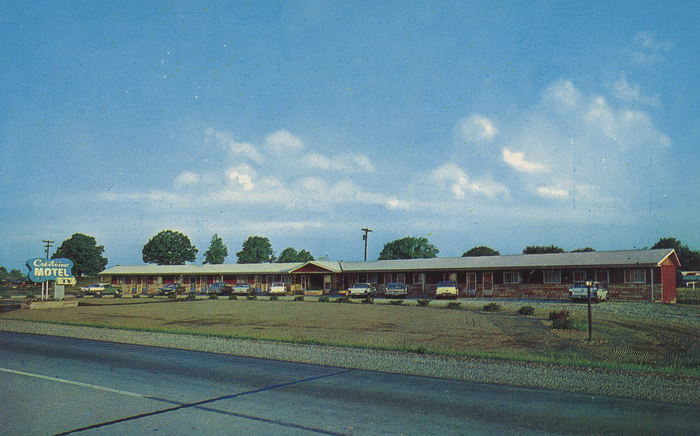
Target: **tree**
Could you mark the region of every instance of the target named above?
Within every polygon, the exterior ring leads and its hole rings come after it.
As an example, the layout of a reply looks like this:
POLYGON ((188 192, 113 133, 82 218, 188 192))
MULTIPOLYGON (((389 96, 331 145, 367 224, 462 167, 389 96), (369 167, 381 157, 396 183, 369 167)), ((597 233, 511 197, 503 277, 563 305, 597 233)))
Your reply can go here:
POLYGON ((0 266, 0 283, 5 282, 8 278, 8 273, 7 269, 3 266, 0 266))
POLYGON ((671 248, 675 250, 681 264, 684 269, 700 269, 700 252, 693 250, 681 243, 681 241, 672 237, 667 237, 665 238, 660 238, 652 247, 652 249, 665 248, 669 249, 671 248))
POLYGON ((426 237, 406 237, 404 238, 395 240, 385 244, 378 260, 399 259, 435 258, 440 251, 434 245, 430 244, 426 237))
POLYGON ((73 275, 77 276, 94 275, 104 270, 109 260, 101 254, 104 252, 104 247, 97 245, 95 237, 79 233, 75 233, 68 239, 62 242, 62 243, 51 258, 66 258, 71 260, 74 264, 72 271, 73 275))
POLYGON ((204 254, 204 264, 223 264, 225 260, 228 255, 228 250, 222 239, 216 234, 214 234, 211 239, 210 246, 204 254))
POLYGON ((581 248, 575 249, 571 251, 572 253, 591 252, 595 252, 596 250, 590 247, 585 247, 581 248))
POLYGON ((469 257, 490 256, 499 256, 500 252, 496 250, 486 246, 477 246, 479 247, 474 247, 469 250, 462 255, 462 257, 469 257))
POLYGON ((304 249, 298 252, 292 247, 288 247, 283 250, 280 254, 276 262, 280 263, 301 262, 313 261, 314 259, 310 252, 304 249))
POLYGON ((274 252, 268 238, 259 236, 251 236, 242 244, 242 250, 236 253, 239 264, 258 263, 266 263, 274 261, 274 252))
POLYGON ((177 231, 168 230, 164 230, 155 235, 147 242, 142 251, 143 261, 147 263, 155 263, 159 265, 182 265, 187 261, 194 262, 198 249, 192 244, 187 236, 177 231))
POLYGON ((13 269, 9 271, 7 278, 10 281, 18 282, 27 279, 27 275, 21 272, 21 271, 17 269, 13 269))
POLYGON ((557 253, 562 253, 566 252, 561 248, 553 245, 549 246, 528 246, 522 250, 523 254, 536 254, 557 253))

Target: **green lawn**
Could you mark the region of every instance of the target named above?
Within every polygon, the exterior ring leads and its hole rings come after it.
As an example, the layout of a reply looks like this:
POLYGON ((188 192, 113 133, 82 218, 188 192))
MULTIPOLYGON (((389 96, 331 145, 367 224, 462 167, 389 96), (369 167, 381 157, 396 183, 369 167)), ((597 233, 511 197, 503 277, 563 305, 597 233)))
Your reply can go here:
POLYGON ((304 302, 293 302, 289 296, 277 301, 227 300, 172 301, 156 298, 126 299, 82 299, 82 303, 92 304, 72 309, 26 310, 4 313, 0 318, 30 320, 123 328, 281 341, 330 344, 357 347, 476 356, 487 356, 526 360, 608 366, 641 365, 647 368, 700 373, 700 308, 693 306, 673 306, 643 303, 608 303, 594 306, 594 341, 587 341, 586 304, 532 304, 536 309, 534 316, 519 316, 514 313, 524 303, 516 302, 499 302, 503 310, 494 313, 481 311, 484 301, 463 301, 459 309, 446 309, 446 301, 434 302, 427 308, 416 306, 413 300, 402 305, 321 303, 308 296, 304 302), (550 310, 570 309, 574 327, 570 330, 552 330, 547 319, 550 310))

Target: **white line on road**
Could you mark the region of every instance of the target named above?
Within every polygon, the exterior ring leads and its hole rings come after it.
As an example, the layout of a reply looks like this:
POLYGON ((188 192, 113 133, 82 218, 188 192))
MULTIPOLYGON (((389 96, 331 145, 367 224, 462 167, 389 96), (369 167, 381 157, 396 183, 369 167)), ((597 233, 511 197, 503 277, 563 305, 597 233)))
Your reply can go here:
POLYGON ((145 395, 96 385, 63 379, 44 375, 31 373, 9 369, 4 368, 0 368, 0 372, 37 378, 51 381, 73 385, 117 394, 140 398, 150 398, 149 396, 145 395))

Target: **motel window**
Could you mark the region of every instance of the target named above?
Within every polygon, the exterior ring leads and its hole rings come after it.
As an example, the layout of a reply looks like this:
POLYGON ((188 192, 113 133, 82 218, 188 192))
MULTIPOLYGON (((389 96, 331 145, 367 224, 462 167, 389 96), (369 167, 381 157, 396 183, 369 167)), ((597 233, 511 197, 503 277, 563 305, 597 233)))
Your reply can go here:
POLYGON ((555 284, 561 283, 561 270, 544 270, 544 283, 557 283, 555 284))
POLYGON ((392 281, 392 274, 390 273, 385 273, 384 276, 384 283, 391 283, 392 281))
POLYGON ((574 271, 573 274, 573 281, 574 283, 579 282, 585 282, 586 280, 586 271, 582 271, 578 270, 580 271, 574 271))
POLYGON ((423 273, 414 273, 413 276, 413 284, 424 284, 425 282, 425 274, 423 273))
POLYGON ((406 283, 405 274, 400 273, 396 275, 396 282, 404 284, 406 283))
POLYGON ((625 270, 624 273, 625 279, 625 283, 646 283, 646 270, 640 269, 633 270, 625 270))
POLYGON ((368 274, 367 277, 369 283, 376 284, 377 282, 377 274, 375 273, 371 274, 368 274))
POLYGON ((521 279, 520 276, 520 272, 510 272, 508 271, 503 273, 503 280, 504 284, 516 284, 520 283, 521 279))
POLYGON ((244 284, 248 282, 248 276, 244 275, 241 275, 237 276, 237 283, 244 283, 244 284))

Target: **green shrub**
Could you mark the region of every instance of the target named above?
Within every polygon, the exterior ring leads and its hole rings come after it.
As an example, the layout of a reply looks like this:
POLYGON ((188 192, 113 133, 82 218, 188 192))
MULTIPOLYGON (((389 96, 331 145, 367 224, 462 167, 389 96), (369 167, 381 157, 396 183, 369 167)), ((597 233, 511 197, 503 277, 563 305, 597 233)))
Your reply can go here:
POLYGON ((297 302, 298 301, 304 301, 304 296, 302 295, 298 295, 300 296, 295 296, 293 299, 293 301, 297 302))
MULTIPOLYGON (((214 294, 211 294, 207 297, 211 300, 215 300, 218 299, 218 295, 214 294)), ((188 298, 190 297, 189 295, 188 298)))
POLYGON ((102 296, 102 294, 98 294, 100 293, 96 294, 93 296, 96 298, 101 298, 102 296))
POLYGON ((237 300, 237 296, 235 295, 230 295, 228 299, 231 300, 237 300))
POLYGON ((374 304, 374 298, 370 296, 364 297, 361 301, 362 304, 374 304))
POLYGON ((431 300, 429 299, 416 299, 418 306, 422 307, 426 307, 430 304, 431 300))
POLYGON ((132 295, 133 300, 134 299, 137 299, 141 297, 141 295, 139 294, 136 294, 132 295))
POLYGON ((402 300, 390 300, 389 303, 391 305, 403 305, 404 301, 402 300))
POLYGON ((269 298, 269 301, 278 301, 279 297, 280 296, 275 295, 271 295, 269 298))
POLYGON ((349 303, 350 300, 348 296, 339 296, 335 301, 335 303, 349 303))
POLYGON ((116 298, 121 298, 122 296, 122 294, 120 293, 115 293, 113 297, 116 298))
POLYGON ((196 295, 193 293, 188 293, 185 299, 188 301, 194 301, 196 299, 196 295))
POLYGON ((319 297, 318 301, 321 302, 328 302, 330 301, 330 297, 327 295, 323 295, 319 297))
POLYGON ((246 300, 256 300, 257 298, 257 296, 255 295, 248 295, 247 297, 246 295, 246 300))
POLYGON ((569 316, 570 314, 568 310, 562 310, 558 312, 554 311, 550 312, 549 318, 552 323, 552 329, 570 329, 572 326, 572 322, 569 316))
POLYGON ((559 318, 565 317, 569 317, 570 314, 568 310, 562 310, 560 311, 550 311, 549 314, 548 319, 549 321, 553 321, 559 318))
POLYGON ((489 303, 485 305, 484 305, 482 309, 483 311, 492 312, 497 312, 501 310, 501 306, 499 304, 495 303, 489 303))
POLYGON ((462 305, 461 304, 460 302, 449 302, 446 307, 449 309, 460 309, 458 308, 462 305))
POLYGON ((529 316, 534 314, 535 309, 531 306, 523 306, 518 309, 516 313, 519 315, 529 316))

